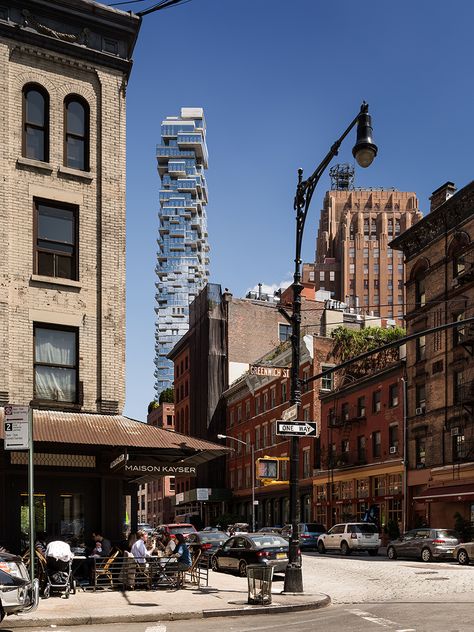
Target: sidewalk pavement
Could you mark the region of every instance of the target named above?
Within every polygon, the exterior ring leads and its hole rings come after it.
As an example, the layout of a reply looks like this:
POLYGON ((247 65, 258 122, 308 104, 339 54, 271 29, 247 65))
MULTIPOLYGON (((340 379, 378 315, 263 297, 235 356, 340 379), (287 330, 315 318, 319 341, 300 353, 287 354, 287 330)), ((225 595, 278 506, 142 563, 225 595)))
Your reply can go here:
POLYGON ((153 590, 121 591, 104 589, 96 592, 79 590, 67 600, 56 594, 46 600, 41 599, 37 610, 29 614, 8 616, 2 624, 8 629, 30 627, 41 627, 53 625, 65 626, 110 623, 149 622, 223 616, 233 616, 315 609, 326 606, 331 602, 329 596, 320 593, 306 594, 282 594, 284 582, 277 579, 273 584, 271 605, 263 606, 247 605, 247 579, 231 575, 209 571, 209 585, 198 588, 189 584, 179 590, 169 590, 163 589, 153 590))

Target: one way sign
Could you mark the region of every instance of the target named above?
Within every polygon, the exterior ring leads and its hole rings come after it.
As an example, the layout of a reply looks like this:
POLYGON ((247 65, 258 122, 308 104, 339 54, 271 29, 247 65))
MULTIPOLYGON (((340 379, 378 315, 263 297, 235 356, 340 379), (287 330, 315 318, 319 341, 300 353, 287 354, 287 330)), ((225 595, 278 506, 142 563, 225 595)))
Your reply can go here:
POLYGON ((278 421, 276 434, 282 436, 310 436, 317 437, 318 433, 317 422, 312 422, 294 421, 292 422, 278 421))

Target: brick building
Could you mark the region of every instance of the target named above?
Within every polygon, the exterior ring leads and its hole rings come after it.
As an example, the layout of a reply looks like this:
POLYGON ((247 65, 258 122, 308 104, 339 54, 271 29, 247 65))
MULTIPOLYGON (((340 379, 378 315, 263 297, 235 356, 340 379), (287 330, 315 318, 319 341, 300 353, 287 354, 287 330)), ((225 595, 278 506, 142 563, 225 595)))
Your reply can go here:
POLYGON ((320 217, 316 248, 314 281, 316 289, 330 291, 333 299, 345 302, 352 306, 358 305, 364 312, 391 319, 402 319, 404 312, 404 277, 403 258, 389 248, 388 244, 393 237, 405 231, 421 218, 416 194, 412 192, 401 192, 394 189, 346 189, 332 189, 326 193, 320 217))
POLYGON ((399 362, 375 373, 357 378, 343 379, 336 389, 330 390, 333 385, 329 378, 325 385, 328 389, 321 392, 321 434, 320 441, 321 455, 313 481, 315 510, 314 520, 329 527, 339 522, 356 519, 361 521, 369 512, 384 526, 391 520, 403 528, 403 489, 406 478, 404 471, 403 365, 399 362))
MULTIPOLYGON (((276 435, 276 422, 281 419, 282 412, 289 406, 290 392, 290 377, 275 378, 252 375, 246 373, 229 387, 224 393, 227 410, 227 426, 225 434, 245 442, 246 446, 234 441, 228 444, 236 450, 228 457, 227 470, 227 482, 234 496, 228 508, 241 519, 251 524, 252 509, 251 500, 252 492, 251 485, 252 467, 250 445, 254 445, 256 459, 266 456, 277 457, 290 457, 290 442, 288 438, 276 435)), ((258 502, 256 509, 256 528, 288 523, 289 517, 288 479, 289 475, 289 461, 280 461, 280 478, 283 482, 265 486, 256 481, 255 497, 258 502)), ((318 467, 319 451, 319 439, 304 437, 299 439, 299 475, 298 520, 311 521, 313 517, 312 496, 312 480, 314 469, 318 467)), ((301 348, 300 377, 305 378, 320 372, 327 362, 333 344, 331 339, 307 334, 303 336, 301 348)), ((319 382, 312 382, 302 389, 301 418, 305 421, 320 420, 319 382)), ((260 358, 257 363, 272 366, 283 367, 291 365, 291 346, 289 340, 260 358)))
MULTIPOLYGON (((465 519, 474 521, 474 330, 473 324, 421 336, 407 345, 408 401, 407 414, 408 460, 410 470, 408 478, 410 521, 412 527, 424 521, 434 527, 454 527, 454 513, 459 512, 465 519)), ((406 265, 407 333, 412 334, 474 315, 474 182, 455 193, 454 183, 448 182, 432 194, 430 213, 419 222, 394 240, 390 246, 404 253, 406 265)))
MULTIPOLYGON (((279 313, 275 302, 256 298, 242 299, 235 298, 228 290, 222 291, 218 284, 208 284, 190 306, 190 328, 168 356, 173 360, 175 368, 175 415, 177 432, 186 432, 195 437, 215 440, 218 433, 225 433, 226 425, 225 401, 221 397, 224 391, 249 368, 249 364, 289 338, 292 328, 279 313)), ((203 516, 207 523, 224 511, 224 502, 231 498, 225 484, 225 462, 214 462, 211 467, 200 467, 197 479, 181 479, 176 486, 176 516, 183 521, 204 511, 203 516), (197 501, 197 488, 208 488, 209 500, 204 508, 197 501)), ((302 324, 308 330, 318 328, 311 323, 318 323, 318 313, 322 312, 324 305, 314 301, 314 287, 309 286, 304 288, 302 308, 302 324)), ((287 292, 282 294, 282 302, 289 300, 287 292)))

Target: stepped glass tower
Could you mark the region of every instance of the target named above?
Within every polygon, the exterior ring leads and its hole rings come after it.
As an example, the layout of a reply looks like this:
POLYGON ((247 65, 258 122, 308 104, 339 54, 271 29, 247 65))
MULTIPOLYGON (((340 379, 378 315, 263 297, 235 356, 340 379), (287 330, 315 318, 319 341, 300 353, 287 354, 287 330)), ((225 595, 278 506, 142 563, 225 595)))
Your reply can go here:
POLYGON ((172 363, 166 356, 189 328, 189 305, 208 281, 209 270, 207 220, 206 212, 207 198, 207 188, 204 172, 208 165, 208 155, 206 143, 206 126, 202 108, 182 108, 180 117, 167 117, 161 124, 161 144, 157 146, 158 171, 161 179, 158 247, 156 271, 156 325, 155 390, 157 399, 163 390, 172 386, 174 377, 172 363))

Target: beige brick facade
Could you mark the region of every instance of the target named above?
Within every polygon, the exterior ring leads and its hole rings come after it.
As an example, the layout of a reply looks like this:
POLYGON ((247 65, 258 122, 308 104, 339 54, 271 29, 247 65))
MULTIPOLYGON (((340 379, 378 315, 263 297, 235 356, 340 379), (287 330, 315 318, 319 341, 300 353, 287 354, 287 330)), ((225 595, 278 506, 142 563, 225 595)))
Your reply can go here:
MULTIPOLYGON (((120 413, 123 407, 125 396, 125 88, 127 73, 121 69, 88 61, 86 52, 78 49, 78 57, 47 49, 51 38, 38 36, 46 45, 35 45, 6 37, 2 34, 0 38, 0 87, 2 98, 0 121, 1 146, 0 229, 2 252, 0 259, 0 342, 2 353, 0 368, 0 402, 27 404, 34 399, 34 356, 33 327, 37 322, 77 328, 78 334, 78 377, 81 394, 74 408, 83 411, 120 413), (39 199, 76 205, 78 216, 78 280, 38 276, 34 267, 34 203, 39 199), (30 81, 39 84, 49 93, 49 163, 42 162, 22 157, 22 88, 30 81), (69 94, 81 95, 90 107, 90 171, 81 171, 64 167, 64 99, 69 94)), ((90 5, 80 2, 82 11, 90 11, 90 5)), ((66 23, 63 30, 67 32, 72 26, 66 23)))

